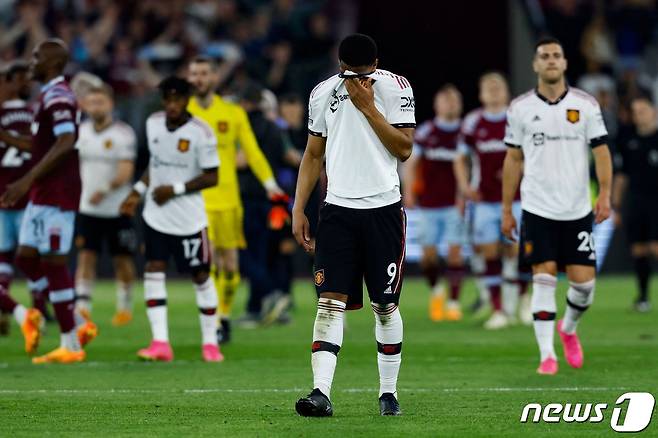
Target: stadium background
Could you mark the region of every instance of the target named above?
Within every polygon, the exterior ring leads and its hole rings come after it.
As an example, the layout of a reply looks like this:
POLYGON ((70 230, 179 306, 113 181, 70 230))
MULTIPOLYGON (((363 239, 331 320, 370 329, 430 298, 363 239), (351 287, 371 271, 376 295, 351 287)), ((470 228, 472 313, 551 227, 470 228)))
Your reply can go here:
MULTIPOLYGON (((477 79, 484 71, 499 70, 509 78, 513 96, 535 85, 529 64, 533 41, 541 34, 554 34, 563 41, 569 63, 568 80, 599 97, 614 145, 617 136, 623 136, 629 122, 624 103, 639 88, 656 95, 657 31, 654 0, 512 0, 444 2, 423 2, 422 8, 391 1, 305 0, 140 1, 137 5, 127 1, 79 0, 12 0, 0 2, 0 60, 27 57, 35 41, 47 36, 60 36, 70 45, 74 56, 68 72, 89 71, 108 81, 116 90, 118 116, 132 125, 140 137, 138 168, 146 167, 144 120, 159 104, 154 89, 160 77, 180 70, 190 57, 200 52, 223 60, 228 70, 219 91, 230 95, 248 80, 256 80, 278 95, 296 93, 306 99, 312 86, 335 71, 336 42, 344 35, 357 30, 374 36, 380 47, 380 67, 404 74, 413 84, 416 100, 416 115, 419 122, 431 117, 433 92, 445 82, 454 82, 464 95, 465 111, 478 107, 477 79)), ((596 231, 600 250, 611 240, 602 272, 628 271, 630 258, 622 228, 613 234, 611 223, 596 231)), ((414 215, 411 211, 409 237, 408 260, 412 265, 420 251, 415 242, 414 215)), ((300 253, 296 264, 298 274, 308 273, 308 261, 300 253)))

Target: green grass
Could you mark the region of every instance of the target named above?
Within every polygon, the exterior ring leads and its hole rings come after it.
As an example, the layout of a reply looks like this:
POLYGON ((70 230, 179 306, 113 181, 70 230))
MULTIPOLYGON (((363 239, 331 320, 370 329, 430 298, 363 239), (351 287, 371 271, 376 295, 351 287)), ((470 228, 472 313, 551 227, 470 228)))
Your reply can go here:
MULTIPOLYGON (((219 365, 200 362, 198 319, 191 284, 179 281, 169 283, 170 329, 176 360, 169 364, 136 362, 135 351, 149 342, 150 334, 141 298, 137 299, 135 319, 128 327, 114 328, 109 324, 115 295, 111 283, 100 283, 95 293, 94 313, 102 334, 88 349, 88 363, 76 365, 32 366, 22 350, 22 339, 15 325, 9 338, 0 338, 0 436, 326 436, 430 436, 489 437, 510 436, 593 437, 617 435, 609 428, 611 409, 618 396, 627 391, 648 391, 658 396, 658 326, 655 312, 642 315, 629 312, 635 284, 629 277, 605 277, 599 280, 596 301, 579 329, 587 358, 582 370, 571 370, 561 358, 558 376, 539 376, 535 372, 538 360, 532 329, 522 326, 494 333, 482 331, 478 322, 468 318, 462 322, 434 324, 426 318, 428 292, 420 280, 408 280, 405 284, 401 308, 405 324, 405 340, 399 390, 404 416, 396 418, 378 417, 377 393, 378 383, 372 313, 367 309, 350 313, 332 392, 335 414, 333 418, 317 419, 300 418, 294 411, 294 401, 311 388, 310 347, 315 300, 309 280, 296 283, 294 321, 291 325, 255 330, 236 330, 233 343, 223 349, 227 359, 219 365), (529 402, 605 402, 610 406, 602 424, 520 424, 521 408, 529 402)), ((52 325, 40 349, 43 353, 58 344, 57 328, 52 325)), ((658 417, 653 422, 640 436, 658 436, 658 417)), ((13 293, 23 301, 27 294, 19 281, 13 293)), ((475 289, 469 283, 463 300, 470 303, 475 289)), ((563 301, 565 285, 562 281, 559 295, 563 301)))

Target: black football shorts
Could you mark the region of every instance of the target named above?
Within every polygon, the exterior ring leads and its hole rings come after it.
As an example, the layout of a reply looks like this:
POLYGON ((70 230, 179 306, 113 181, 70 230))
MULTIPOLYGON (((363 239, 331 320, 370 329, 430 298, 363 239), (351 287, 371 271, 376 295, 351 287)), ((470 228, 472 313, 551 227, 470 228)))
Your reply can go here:
POLYGON ((347 309, 357 309, 363 307, 363 282, 365 282, 371 302, 379 304, 398 303, 402 287, 405 247, 406 215, 400 202, 383 207, 370 209, 353 209, 326 203, 321 209, 316 239, 314 278, 317 293, 330 292, 348 295, 347 309))
POLYGON ((76 234, 75 242, 77 248, 93 251, 99 254, 102 250, 105 241, 111 255, 131 255, 135 253, 137 245, 137 237, 131 217, 121 216, 114 218, 103 218, 80 213, 77 215, 76 234))
POLYGON ((628 239, 630 243, 637 243, 658 242, 658 199, 655 197, 650 197, 638 195, 630 195, 629 200, 628 211, 627 215, 622 218, 626 228, 628 239))
POLYGON ((593 216, 591 212, 583 218, 563 221, 548 219, 523 210, 522 215, 520 242, 521 265, 533 265, 549 261, 555 261, 560 268, 570 265, 577 265, 596 266, 596 257, 595 246, 592 234, 593 216))
POLYGON ((146 261, 161 261, 168 262, 173 256, 178 272, 182 273, 209 272, 212 258, 212 252, 208 237, 207 229, 205 228, 197 233, 186 236, 181 236, 163 233, 151 228, 148 224, 144 223, 145 257, 146 261))

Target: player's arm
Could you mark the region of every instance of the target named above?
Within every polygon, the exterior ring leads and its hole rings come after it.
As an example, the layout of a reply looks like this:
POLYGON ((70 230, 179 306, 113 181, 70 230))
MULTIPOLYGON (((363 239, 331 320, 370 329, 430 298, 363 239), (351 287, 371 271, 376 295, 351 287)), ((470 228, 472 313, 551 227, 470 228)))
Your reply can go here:
POLYGON ((411 156, 403 165, 403 201, 406 208, 414 208, 416 205, 416 195, 414 191, 414 187, 417 176, 417 172, 416 170, 421 158, 422 151, 420 146, 414 146, 411 156))
POLYGON ((259 146, 250 124, 250 123, 245 111, 240 110, 240 119, 238 135, 238 139, 241 148, 244 152, 247 163, 252 171, 261 183, 267 192, 269 198, 283 193, 276 182, 273 172, 265 156, 259 146))
POLYGON ((407 160, 410 156, 413 148, 414 128, 397 128, 391 125, 375 106, 374 99, 374 91, 370 80, 350 79, 345 79, 345 86, 350 96, 352 103, 362 112, 380 140, 390 153, 403 162, 407 160))
POLYGON ((470 175, 469 166, 469 160, 465 145, 461 145, 459 150, 453 162, 453 170, 459 191, 464 198, 474 201, 479 201, 479 193, 472 188, 469 182, 470 175))
POLYGON ((611 155, 607 144, 599 144, 592 149, 595 163, 595 169, 599 187, 599 192, 594 212, 595 214, 595 222, 600 223, 607 219, 610 215, 611 205, 612 165, 611 155))
POLYGON ((73 153, 75 145, 75 127, 72 122, 64 128, 64 131, 59 132, 53 145, 40 161, 33 166, 26 174, 13 183, 8 185, 5 192, 0 198, 0 205, 4 207, 12 206, 27 193, 29 189, 34 183, 50 173, 54 169, 71 153, 73 153))
POLYGON ((32 140, 31 136, 23 135, 13 135, 8 132, 4 130, 0 130, 0 141, 11 146, 13 146, 22 151, 30 152, 32 147, 32 140))
POLYGON ((108 194, 117 189, 122 187, 127 183, 132 180, 134 173, 134 163, 132 159, 118 160, 117 166, 117 170, 114 178, 108 182, 106 186, 101 188, 91 195, 89 202, 93 205, 98 205, 108 194))
POLYGON ((515 146, 508 147, 503 166, 502 187, 502 218, 501 229, 505 236, 512 240, 516 240, 514 234, 517 224, 512 212, 512 207, 517 190, 522 176, 524 159, 522 149, 515 146))
POLYGON ((134 216, 137 208, 148 188, 150 180, 149 175, 149 169, 148 166, 138 181, 134 184, 132 189, 120 206, 119 210, 120 214, 131 217, 134 216))
POLYGON ((322 170, 326 145, 326 138, 319 136, 309 134, 306 148, 300 165, 296 189, 295 200, 292 213, 292 221, 293 233, 298 243, 308 252, 313 251, 313 246, 311 240, 309 222, 304 212, 306 205, 319 178, 322 170))

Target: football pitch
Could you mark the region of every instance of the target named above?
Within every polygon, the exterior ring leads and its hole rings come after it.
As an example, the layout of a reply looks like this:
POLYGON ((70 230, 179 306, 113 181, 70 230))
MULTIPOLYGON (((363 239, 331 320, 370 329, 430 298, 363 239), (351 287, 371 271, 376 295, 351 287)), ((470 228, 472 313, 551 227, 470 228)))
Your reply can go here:
MULTIPOLYGON (((496 332, 486 332, 468 315, 459 323, 431 323, 427 316, 428 291, 420 280, 407 279, 403 292, 401 310, 405 325, 403 360, 398 388, 403 417, 379 417, 377 399, 378 380, 373 315, 369 308, 350 313, 333 387, 334 418, 300 418, 294 411, 295 400, 311 390, 310 347, 316 300, 310 281, 298 280, 294 288, 295 306, 291 325, 251 330, 234 329, 233 342, 222 349, 227 359, 218 365, 201 362, 198 317, 191 282, 169 282, 169 320, 172 345, 176 356, 173 363, 138 363, 135 352, 151 340, 140 285, 137 289, 135 319, 126 327, 114 328, 109 323, 114 307, 114 288, 111 282, 100 282, 94 296, 94 315, 101 334, 89 347, 86 364, 33 366, 25 355, 19 329, 14 323, 10 338, 0 338, 0 436, 344 436, 422 436, 497 437, 508 436, 593 437, 618 435, 609 426, 616 399, 625 392, 649 392, 658 397, 658 311, 640 315, 629 311, 635 289, 631 277, 602 277, 597 284, 596 300, 579 329, 585 352, 584 369, 572 370, 563 360, 561 346, 556 343, 561 371, 555 376, 537 376, 538 356, 531 327, 520 326, 496 332), (608 403, 603 422, 597 423, 520 423, 523 407, 530 403, 608 403)), ((50 326, 39 352, 55 348, 59 339, 55 326, 50 326)), ((658 416, 639 436, 658 436, 658 416)), ((475 288, 469 281, 462 296, 465 305, 475 297, 475 288)), ((25 303, 27 295, 21 280, 17 282, 13 294, 25 303)), ((560 281, 559 303, 562 310, 567 283, 560 281)), ((236 309, 242 309, 246 291, 242 286, 236 309)))

